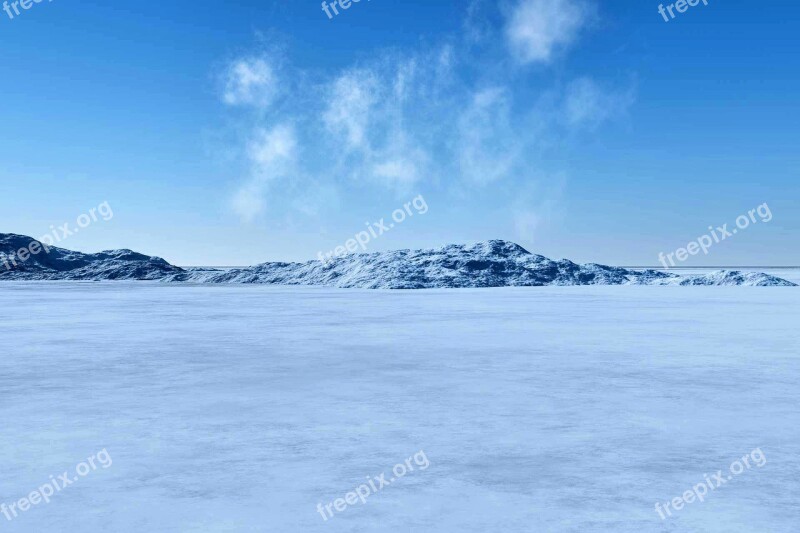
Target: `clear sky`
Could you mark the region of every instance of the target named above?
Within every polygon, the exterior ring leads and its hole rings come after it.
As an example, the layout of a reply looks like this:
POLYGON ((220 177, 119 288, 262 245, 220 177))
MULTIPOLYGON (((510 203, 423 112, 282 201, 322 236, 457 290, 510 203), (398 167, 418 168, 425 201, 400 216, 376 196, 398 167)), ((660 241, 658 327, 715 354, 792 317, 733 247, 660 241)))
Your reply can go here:
POLYGON ((421 194, 428 208, 369 242, 369 251, 437 246, 496 238, 511 240, 548 257, 624 265, 657 265, 659 252, 670 252, 767 202, 773 219, 756 223, 684 265, 800 265, 800 169, 798 151, 800 119, 800 5, 792 1, 707 0, 665 22, 656 0, 363 0, 328 16, 317 0, 110 2, 48 0, 0 13, 0 231, 40 236, 107 201, 114 218, 95 222, 59 245, 88 252, 124 247, 159 256, 179 265, 245 265, 271 260, 306 260, 335 247, 421 194))

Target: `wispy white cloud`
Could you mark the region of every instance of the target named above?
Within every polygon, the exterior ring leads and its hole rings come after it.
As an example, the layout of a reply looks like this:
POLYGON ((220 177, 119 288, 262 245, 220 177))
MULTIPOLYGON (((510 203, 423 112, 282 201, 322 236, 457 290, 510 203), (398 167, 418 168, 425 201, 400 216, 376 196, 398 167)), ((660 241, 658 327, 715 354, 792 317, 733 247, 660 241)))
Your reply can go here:
POLYGON ((288 164, 294 160, 297 148, 297 141, 294 128, 289 125, 283 124, 270 129, 258 128, 248 144, 247 153, 256 174, 267 179, 273 179, 286 169, 288 164))
POLYGON ((398 130, 391 136, 383 149, 372 158, 371 176, 373 181, 404 194, 409 192, 412 187, 428 177, 430 160, 429 155, 426 150, 414 145, 412 141, 405 137, 405 133, 398 130))
POLYGON ((266 58, 260 57, 251 57, 234 60, 227 68, 224 77, 223 101, 227 104, 233 106, 249 106, 257 108, 266 108, 272 103, 278 92, 278 81, 274 68, 266 58))
POLYGON ((345 136, 346 146, 351 150, 369 150, 369 142, 367 131, 370 124, 370 114, 374 105, 378 99, 378 92, 380 88, 380 82, 375 73, 367 69, 358 69, 346 72, 337 77, 326 91, 327 97, 323 119, 328 130, 335 135, 341 135, 345 136))
MULTIPOLYGON (((234 197, 234 210, 244 219, 253 219, 265 210, 267 194, 286 194, 280 204, 303 214, 319 213, 323 202, 341 189, 380 186, 400 195, 447 179, 447 190, 455 194, 505 182, 509 187, 540 178, 541 154, 569 140, 574 133, 590 131, 625 113, 633 100, 634 91, 584 76, 568 83, 536 79, 538 92, 520 82, 520 71, 509 63, 553 62, 558 51, 572 45, 593 14, 588 0, 517 0, 507 13, 488 0, 472 1, 462 35, 426 48, 380 51, 354 65, 333 71, 303 73, 269 59, 280 52, 243 57, 228 64, 223 103, 249 107, 253 113, 241 122, 248 133, 241 153, 249 171, 234 197), (494 10, 492 24, 479 24, 477 15, 494 10), (326 193, 308 194, 312 187, 326 193)), ((540 204, 533 207, 519 206, 510 215, 517 227, 532 230, 544 220, 540 204)))
POLYGON ((519 0, 507 17, 506 37, 511 50, 520 63, 546 63, 551 61, 556 52, 569 46, 575 41, 580 31, 588 22, 592 12, 588 4, 581 0, 519 0))
POLYGON ((582 77, 571 82, 566 89, 563 106, 563 119, 569 127, 580 127, 594 130, 604 122, 624 115, 635 100, 635 89, 632 84, 622 88, 605 87, 589 77, 582 77))
POLYGON ((407 158, 398 158, 400 159, 387 160, 377 164, 373 168, 373 173, 378 177, 385 179, 387 182, 396 186, 404 186, 416 182, 419 178, 418 170, 415 164, 407 158))
POLYGON ((489 15, 489 11, 491 5, 489 0, 470 0, 468 6, 467 4, 463 25, 466 42, 476 43, 488 40, 494 31, 489 15))
POLYGON ((251 170, 249 178, 239 188, 234 194, 232 201, 232 206, 235 212, 245 221, 251 221, 263 212, 266 204, 265 198, 270 182, 279 178, 291 177, 296 159, 297 141, 294 128, 289 125, 283 124, 269 129, 257 128, 247 144, 246 154, 251 170))
POLYGON ((510 207, 515 233, 515 237, 520 243, 538 246, 539 237, 549 229, 553 224, 557 224, 563 211, 562 198, 567 182, 565 174, 559 173, 551 176, 537 176, 537 180, 532 180, 517 190, 515 199, 510 207))
POLYGON ((524 137, 517 132, 511 122, 511 96, 507 89, 499 87, 493 87, 475 92, 464 110, 459 117, 457 127, 458 136, 457 151, 459 173, 466 181, 477 184, 487 184, 507 176, 517 162, 524 137))
POLYGON ((420 93, 433 91, 430 85, 438 77, 432 70, 441 73, 451 59, 446 52, 440 52, 430 67, 423 72, 414 56, 406 57, 380 58, 369 66, 346 71, 325 86, 325 109, 322 115, 327 134, 338 139, 339 150, 331 155, 339 167, 347 168, 350 177, 359 181, 376 183, 403 193, 426 176, 429 154, 422 137, 427 126, 421 125, 410 109, 420 109, 420 93))

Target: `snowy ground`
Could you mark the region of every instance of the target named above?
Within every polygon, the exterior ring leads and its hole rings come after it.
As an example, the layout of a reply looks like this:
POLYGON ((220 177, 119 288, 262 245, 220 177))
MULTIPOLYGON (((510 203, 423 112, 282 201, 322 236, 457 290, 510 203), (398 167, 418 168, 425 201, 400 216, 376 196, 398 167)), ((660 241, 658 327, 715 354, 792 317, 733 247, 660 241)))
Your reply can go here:
POLYGON ((21 532, 538 532, 796 532, 800 519, 800 289, 723 287, 559 287, 398 292, 245 286, 169 286, 152 283, 5 283, 0 286, 0 415, 0 503, 10 504, 105 448, 114 464, 96 470, 8 522, 0 513, 0 531, 21 532), (662 522, 653 506, 674 498, 758 447, 768 463, 750 469, 662 522), (423 449, 431 466, 414 471, 324 522, 317 509, 383 473, 423 449))

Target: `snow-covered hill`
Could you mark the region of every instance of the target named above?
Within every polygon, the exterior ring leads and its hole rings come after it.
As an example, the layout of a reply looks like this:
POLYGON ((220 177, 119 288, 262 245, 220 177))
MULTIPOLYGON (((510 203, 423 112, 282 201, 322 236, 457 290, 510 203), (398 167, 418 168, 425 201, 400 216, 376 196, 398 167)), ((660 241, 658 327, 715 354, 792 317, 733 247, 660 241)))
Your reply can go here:
POLYGON ((344 256, 327 262, 313 261, 302 263, 266 263, 243 269, 224 270, 206 269, 184 269, 171 265, 162 259, 124 250, 87 254, 56 248, 41 251, 23 261, 18 256, 18 250, 29 247, 33 239, 18 235, 0 234, 0 280, 158 280, 171 282, 276 284, 283 285, 312 285, 344 288, 405 289, 565 285, 708 285, 795 286, 790 282, 764 273, 719 271, 708 274, 684 276, 653 270, 632 270, 595 264, 580 265, 565 259, 553 260, 529 252, 517 244, 500 240, 493 240, 470 245, 450 245, 436 249, 395 251, 344 256), (10 260, 15 255, 16 265, 10 260))
POLYGON ((500 240, 493 240, 470 245, 451 245, 436 249, 420 250, 406 250, 345 256, 328 262, 314 261, 303 263, 266 263, 249 268, 224 271, 189 272, 177 274, 173 279, 212 283, 251 283, 297 285, 313 285, 346 288, 403 289, 564 285, 736 285, 759 286, 794 286, 791 282, 767 274, 730 271, 719 271, 704 275, 684 276, 652 270, 636 271, 594 264, 579 265, 568 260, 552 260, 540 255, 532 254, 517 244, 500 240))
POLYGON ((86 254, 56 247, 47 248, 37 240, 25 236, 12 234, 0 234, 0 280, 158 280, 184 271, 160 258, 143 255, 126 249, 107 251, 94 254, 86 254), (20 254, 23 249, 27 251, 20 254))

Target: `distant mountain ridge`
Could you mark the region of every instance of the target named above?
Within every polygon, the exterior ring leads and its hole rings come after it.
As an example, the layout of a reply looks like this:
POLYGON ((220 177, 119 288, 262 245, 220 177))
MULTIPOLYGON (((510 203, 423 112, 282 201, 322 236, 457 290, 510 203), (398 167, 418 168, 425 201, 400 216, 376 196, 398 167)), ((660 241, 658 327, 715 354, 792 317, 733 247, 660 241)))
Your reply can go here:
POLYGON ((176 279, 209 283, 256 283, 290 285, 313 285, 346 288, 391 289, 463 288, 516 286, 575 285, 735 285, 758 286, 794 286, 791 282, 767 274, 730 271, 717 271, 704 275, 684 276, 650 269, 632 270, 595 264, 580 265, 566 259, 554 260, 529 252, 515 243, 499 240, 492 240, 469 245, 449 245, 438 249, 416 250, 404 250, 344 256, 327 262, 311 261, 304 263, 266 263, 243 269, 234 269, 222 272, 196 271, 177 275, 176 279))
POLYGON ((763 273, 719 270, 705 275, 681 275, 649 269, 633 270, 590 263, 581 265, 565 259, 554 260, 529 252, 517 244, 501 240, 486 241, 470 245, 450 245, 435 249, 403 250, 343 256, 327 262, 313 261, 302 263, 269 262, 245 268, 227 270, 194 268, 185 269, 171 265, 161 258, 147 256, 127 250, 117 250, 88 254, 53 247, 18 263, 16 268, 6 269, 7 258, 36 240, 18 235, 0 234, 0 280, 155 280, 170 282, 306 285, 344 288, 389 289, 468 288, 518 286, 620 285, 795 286, 792 282, 763 273))

